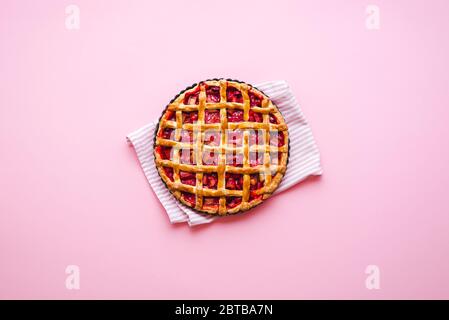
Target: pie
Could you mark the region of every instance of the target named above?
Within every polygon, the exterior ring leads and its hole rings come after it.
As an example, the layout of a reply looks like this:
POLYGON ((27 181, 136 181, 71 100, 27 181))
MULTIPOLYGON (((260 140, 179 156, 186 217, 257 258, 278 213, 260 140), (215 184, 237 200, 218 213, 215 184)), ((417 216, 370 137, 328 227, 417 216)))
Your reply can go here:
POLYGON ((154 143, 154 158, 156 167, 161 178, 174 197, 183 204, 199 212, 215 215, 228 215, 249 210, 269 198, 279 185, 286 171, 289 153, 289 140, 288 129, 283 117, 276 106, 269 97, 253 86, 236 80, 214 79, 200 82, 182 91, 170 102, 164 111, 156 128, 154 143))

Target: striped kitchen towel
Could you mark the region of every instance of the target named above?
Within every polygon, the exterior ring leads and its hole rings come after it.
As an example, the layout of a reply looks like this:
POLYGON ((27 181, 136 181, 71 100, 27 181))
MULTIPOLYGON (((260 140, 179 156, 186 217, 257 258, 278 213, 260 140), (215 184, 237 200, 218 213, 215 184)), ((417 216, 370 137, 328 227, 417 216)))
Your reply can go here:
MULTIPOLYGON (((265 82, 255 86, 269 96, 278 107, 284 118, 288 126, 290 142, 290 156, 286 173, 281 183, 274 194, 279 193, 302 181, 310 176, 322 174, 319 151, 316 144, 309 125, 306 120, 295 98, 288 85, 285 81, 272 81, 270 82, 265 82)), ((216 219, 221 218, 198 213, 179 203, 170 193, 163 183, 157 172, 153 158, 153 145, 154 133, 157 123, 153 122, 133 132, 127 136, 127 141, 134 147, 147 180, 165 209, 171 223, 187 222, 190 226, 212 222, 216 219)))

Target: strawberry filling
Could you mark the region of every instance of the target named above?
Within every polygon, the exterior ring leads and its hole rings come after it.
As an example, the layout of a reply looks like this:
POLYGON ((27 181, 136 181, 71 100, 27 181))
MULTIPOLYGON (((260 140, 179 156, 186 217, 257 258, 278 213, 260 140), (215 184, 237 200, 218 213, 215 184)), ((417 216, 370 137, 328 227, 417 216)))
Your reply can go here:
POLYGON ((233 87, 227 87, 227 92, 226 90, 227 97, 227 101, 230 102, 243 103, 243 98, 242 94, 237 88, 233 87))
POLYGON ((282 153, 280 152, 273 152, 271 153, 270 154, 270 163, 276 165, 280 164, 281 159, 282 157, 282 153))
POLYGON ((181 182, 184 184, 195 186, 196 184, 196 175, 193 173, 184 171, 180 171, 179 174, 181 182))
POLYGON ((174 129, 170 128, 165 128, 161 131, 160 136, 161 138, 166 139, 174 140, 174 129))
POLYGON ((259 199, 262 199, 262 195, 259 195, 254 192, 255 191, 250 191, 249 201, 251 202, 251 201, 259 199))
POLYGON ((238 130, 228 130, 228 145, 230 145, 236 147, 241 147, 242 145, 243 135, 242 131, 238 130))
POLYGON ((257 130, 250 130, 249 135, 249 145, 252 146, 259 145, 263 145, 262 133, 257 130))
POLYGON ((227 208, 234 208, 238 206, 242 201, 241 197, 226 197, 226 204, 227 208))
POLYGON ((232 153, 234 154, 227 154, 226 157, 226 164, 229 165, 237 167, 242 167, 243 163, 243 156, 242 154, 238 154, 232 153))
POLYGON ((220 111, 218 110, 205 110, 205 123, 207 124, 216 123, 220 123, 220 111))
POLYGON ((249 110, 249 116, 248 120, 251 122, 263 122, 263 118, 261 113, 255 112, 253 110, 249 110))
POLYGON ((194 105, 199 104, 199 86, 195 91, 186 93, 184 99, 183 103, 186 105, 194 105))
POLYGON ((217 207, 219 204, 219 198, 217 197, 203 197, 203 207, 217 207))
POLYGON ((166 114, 166 119, 171 121, 175 120, 176 113, 174 112, 176 111, 167 111, 166 114))
POLYGON ((269 114, 269 122, 273 124, 278 124, 277 118, 272 114, 269 114))
POLYGON ((196 201, 196 196, 193 194, 185 192, 182 192, 182 198, 190 204, 190 205, 194 206, 196 201))
POLYGON ((220 102, 220 87, 218 86, 208 86, 206 89, 206 102, 209 103, 215 103, 220 102))
POLYGON ((260 178, 259 174, 254 174, 250 175, 250 190, 256 190, 261 188, 264 186, 264 182, 260 180, 260 178))
POLYGON ((180 152, 180 162, 183 164, 195 164, 194 153, 193 155, 193 150, 189 149, 181 149, 180 152))
POLYGON ((162 159, 166 160, 170 160, 171 158, 171 154, 172 148, 170 147, 163 146, 159 146, 158 148, 157 146, 157 151, 162 159))
POLYGON ((227 112, 227 118, 229 122, 242 122, 243 120, 243 112, 242 110, 234 109, 228 109, 227 112))
POLYGON ((220 139, 221 137, 219 132, 215 131, 206 131, 204 137, 204 143, 205 145, 214 146, 219 146, 220 144, 220 139))
POLYGON ((181 138, 180 136, 181 142, 186 143, 192 143, 194 141, 193 136, 193 132, 188 130, 182 130, 181 133, 181 138))
POLYGON ((218 153, 217 153, 213 151, 205 151, 207 152, 203 152, 203 164, 207 165, 211 165, 215 166, 218 165, 218 153))
POLYGON ((263 164, 263 160, 264 156, 263 153, 254 152, 250 152, 249 155, 249 162, 251 167, 253 167, 258 165, 262 165, 263 164))
POLYGON ((198 118, 198 112, 194 111, 190 112, 182 112, 182 119, 183 123, 193 123, 197 122, 198 118))
POLYGON ((165 167, 163 168, 165 173, 170 180, 173 181, 174 181, 173 174, 174 170, 173 172, 173 168, 169 167, 165 167))
POLYGON ((217 189, 217 185, 218 179, 217 173, 207 173, 203 174, 203 187, 211 189, 217 189))
POLYGON ((270 145, 275 146, 281 147, 282 146, 285 144, 285 138, 283 132, 270 132, 270 145))
POLYGON ((243 184, 243 175, 239 174, 226 173, 225 177, 226 181, 226 188, 232 190, 242 190, 243 184))
POLYGON ((260 180, 260 178, 259 174, 254 174, 250 175, 250 192, 249 201, 252 201, 258 199, 262 199, 262 195, 258 195, 255 191, 262 188, 264 186, 264 182, 260 180))
POLYGON ((248 93, 250 101, 250 105, 251 107, 254 106, 261 107, 262 102, 262 98, 258 95, 251 91, 248 92, 248 93))

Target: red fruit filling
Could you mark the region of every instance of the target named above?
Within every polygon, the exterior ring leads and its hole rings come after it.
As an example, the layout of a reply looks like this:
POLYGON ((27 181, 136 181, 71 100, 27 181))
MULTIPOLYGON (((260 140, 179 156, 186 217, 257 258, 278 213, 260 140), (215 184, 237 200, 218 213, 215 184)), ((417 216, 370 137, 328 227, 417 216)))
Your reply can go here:
POLYGON ((185 192, 182 192, 182 198, 190 204, 190 205, 194 206, 196 201, 196 196, 193 194, 185 192))
POLYGON ((234 109, 227 109, 227 118, 229 122, 242 122, 243 120, 243 112, 242 110, 234 109))
POLYGON ((250 101, 250 106, 254 106, 261 107, 262 101, 262 97, 261 97, 253 92, 252 91, 248 92, 248 93, 250 101))
POLYGON ((161 130, 160 135, 161 138, 166 139, 174 140, 174 129, 170 128, 163 128, 165 129, 161 130))
POLYGON ((249 116, 248 120, 251 122, 263 122, 263 118, 261 113, 254 112, 253 110, 249 110, 249 116))
POLYGON ((184 99, 183 103, 186 105, 194 105, 199 104, 199 86, 194 92, 190 92, 186 93, 184 99))
POLYGON ((206 89, 206 102, 209 103, 215 103, 220 102, 220 87, 218 86, 208 86, 206 89))
POLYGON ((171 154, 172 148, 170 147, 163 146, 159 146, 157 150, 162 159, 166 160, 170 160, 171 158, 171 154))
POLYGON ((241 154, 237 154, 233 153, 235 154, 227 154, 226 157, 226 164, 229 165, 237 167, 242 167, 243 165, 243 155, 241 154))
POLYGON ((193 123, 197 122, 198 118, 198 112, 194 111, 190 112, 182 112, 182 119, 183 123, 193 123))
POLYGON ((219 204, 219 198, 217 197, 203 197, 203 207, 217 207, 219 204))
POLYGON ((226 197, 226 204, 227 208, 234 208, 238 206, 242 201, 241 197, 226 197))
POLYGON ((270 145, 279 147, 284 145, 285 143, 285 138, 283 132, 270 132, 270 145))
POLYGON ((254 174, 250 175, 250 192, 249 201, 252 201, 258 199, 262 199, 262 195, 258 195, 255 191, 262 188, 264 186, 264 182, 260 180, 260 178, 259 174, 254 174))
POLYGON ((251 202, 251 201, 259 199, 262 199, 262 195, 259 195, 254 192, 255 191, 250 191, 249 201, 251 202))
POLYGON ((254 167, 252 166, 262 165, 263 163, 264 154, 261 152, 250 152, 249 155, 249 160, 250 166, 254 167))
POLYGON ((226 188, 232 190, 242 190, 243 184, 243 175, 239 174, 226 173, 225 177, 226 181, 226 188))
POLYGON ((219 154, 213 151, 205 151, 207 152, 203 152, 203 164, 206 165, 211 165, 215 166, 218 165, 218 156, 219 154))
POLYGON ((233 87, 227 87, 227 93, 226 91, 227 96, 227 100, 228 102, 232 102, 243 103, 243 98, 242 94, 237 88, 233 87))
POLYGON ((175 111, 167 111, 166 114, 166 119, 171 121, 175 120, 176 116, 176 115, 175 111))
POLYGON ((173 168, 169 167, 165 167, 163 168, 165 173, 170 180, 173 181, 174 181, 173 174, 174 170, 173 172, 173 168))
POLYGON ((217 189, 217 185, 218 179, 217 173, 206 173, 204 174, 203 175, 203 187, 206 188, 213 189, 217 189))
POLYGON ((262 145, 264 144, 262 132, 259 132, 259 130, 250 130, 249 133, 249 145, 252 146, 258 145, 262 145))
POLYGON ((277 118, 272 114, 269 114, 269 122, 273 124, 278 124, 277 118))
POLYGON ((219 146, 221 137, 219 132, 215 131, 206 131, 204 137, 204 143, 205 145, 214 146, 219 146))
POLYGON ((228 130, 228 145, 235 146, 233 147, 238 147, 242 146, 243 136, 243 134, 241 130, 228 130))
POLYGON ((250 175, 250 190, 256 190, 261 188, 264 186, 264 182, 260 180, 260 178, 259 174, 254 174, 250 175))
POLYGON ((192 143, 194 141, 193 136, 193 131, 186 130, 182 130, 181 133, 181 137, 180 135, 181 142, 186 143, 192 143))
POLYGON ((281 159, 282 157, 282 153, 280 152, 271 152, 270 155, 270 163, 276 165, 280 164, 281 159))
POLYGON ((205 123, 207 124, 216 123, 220 123, 220 110, 205 110, 205 123))
POLYGON ((184 184, 195 186, 196 184, 196 175, 193 173, 184 171, 180 171, 179 174, 181 182, 184 184))
POLYGON ((181 149, 180 152, 180 162, 183 164, 194 164, 197 162, 195 162, 193 150, 189 149, 181 149))

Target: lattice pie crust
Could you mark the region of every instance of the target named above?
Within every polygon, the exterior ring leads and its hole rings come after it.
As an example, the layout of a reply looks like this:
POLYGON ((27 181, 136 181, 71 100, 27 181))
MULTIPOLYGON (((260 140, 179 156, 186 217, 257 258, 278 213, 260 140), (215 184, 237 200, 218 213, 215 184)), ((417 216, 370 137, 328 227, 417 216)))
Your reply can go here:
POLYGON ((157 169, 163 181, 174 196, 184 204, 202 213, 225 215, 248 210, 269 198, 280 183, 285 173, 288 161, 289 149, 288 129, 283 117, 278 109, 266 95, 251 85, 234 80, 215 79, 201 82, 183 91, 174 98, 163 112, 156 130, 154 145, 154 156, 157 169))

